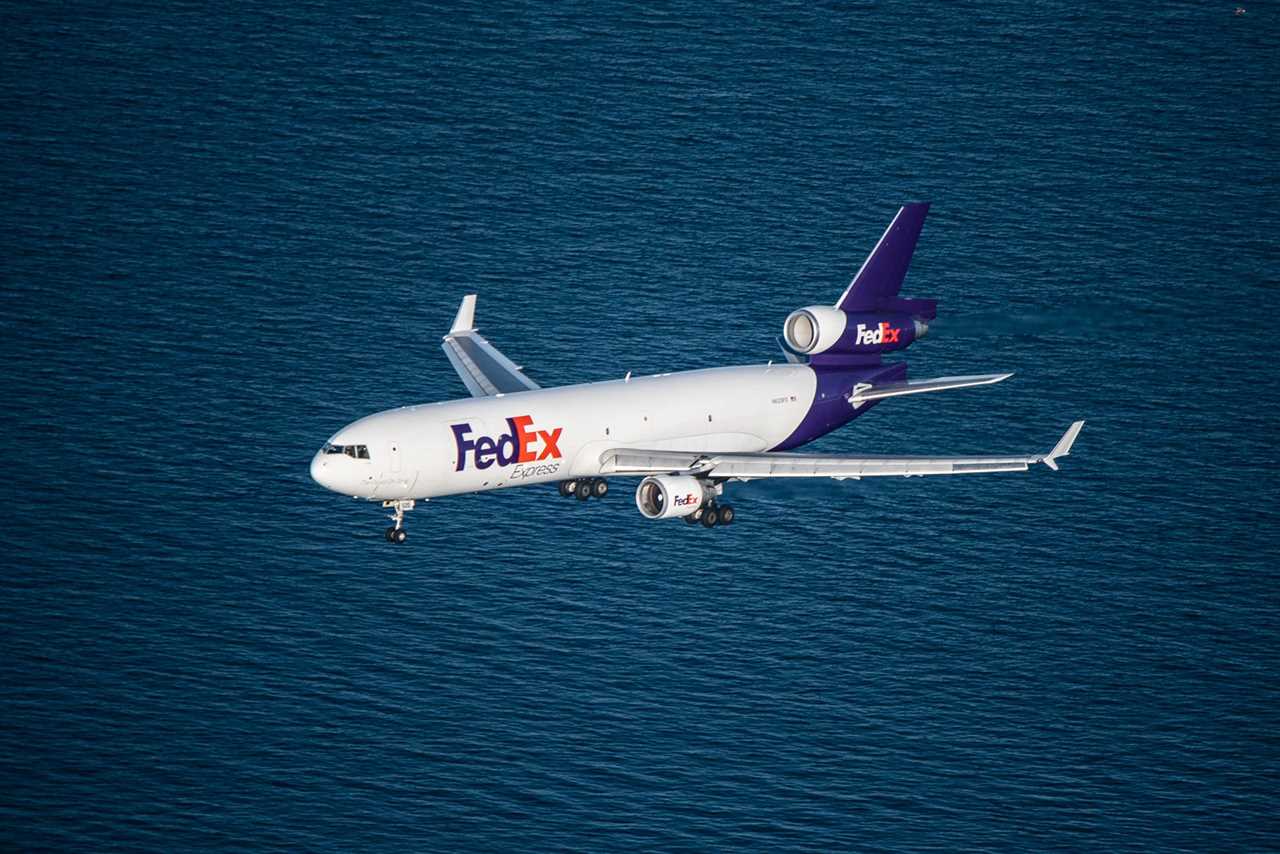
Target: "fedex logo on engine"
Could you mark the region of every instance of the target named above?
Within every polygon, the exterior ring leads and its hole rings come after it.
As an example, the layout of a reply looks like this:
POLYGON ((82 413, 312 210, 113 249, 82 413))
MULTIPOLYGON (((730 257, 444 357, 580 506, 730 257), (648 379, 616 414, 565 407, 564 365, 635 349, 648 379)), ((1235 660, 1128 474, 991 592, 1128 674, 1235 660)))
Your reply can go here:
POLYGON ((509 431, 498 437, 481 436, 474 439, 470 438, 472 431, 470 423, 451 424, 457 447, 457 459, 455 471, 464 471, 469 456, 477 469, 487 469, 496 462, 499 466, 562 458, 558 444, 563 428, 558 427, 551 430, 537 430, 531 428, 533 420, 529 415, 505 418, 509 431))
POLYGON ((888 322, 881 322, 876 326, 870 328, 863 324, 858 324, 856 330, 855 346, 899 343, 899 337, 902 329, 891 327, 888 322))
POLYGON ((700 496, 694 494, 690 494, 685 496, 677 496, 673 497, 673 503, 677 506, 686 506, 700 502, 700 496))

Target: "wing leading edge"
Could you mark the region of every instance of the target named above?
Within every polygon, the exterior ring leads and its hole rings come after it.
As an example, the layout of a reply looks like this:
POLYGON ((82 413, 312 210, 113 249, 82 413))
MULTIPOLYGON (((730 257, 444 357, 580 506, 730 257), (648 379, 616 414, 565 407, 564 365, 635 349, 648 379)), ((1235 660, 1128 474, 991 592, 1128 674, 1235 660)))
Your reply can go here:
POLYGON ((1016 471, 1026 471, 1031 464, 1042 463, 1057 471, 1057 458, 1067 456, 1085 422, 1076 421, 1048 454, 1015 456, 930 457, 922 456, 832 456, 779 453, 717 453, 629 449, 621 448, 607 450, 601 457, 602 473, 621 475, 643 475, 673 473, 742 480, 777 477, 828 477, 836 479, 856 479, 880 476, 919 476, 1016 471))
POLYGON ((521 368, 504 355, 477 331, 474 325, 476 294, 464 296, 450 331, 443 339, 442 348, 464 384, 474 398, 536 389, 540 387, 523 373, 521 368))

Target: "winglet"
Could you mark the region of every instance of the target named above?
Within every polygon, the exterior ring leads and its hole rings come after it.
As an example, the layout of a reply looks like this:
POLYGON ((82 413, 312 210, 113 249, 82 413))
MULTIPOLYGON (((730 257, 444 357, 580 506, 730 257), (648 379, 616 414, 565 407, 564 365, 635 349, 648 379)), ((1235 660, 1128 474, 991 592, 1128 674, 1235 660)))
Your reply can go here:
POLYGON ((474 317, 476 298, 476 294, 469 294, 463 297, 449 334, 467 331, 474 329, 474 317))
POLYGON ((1071 448, 1086 422, 1082 420, 1073 423, 1066 431, 1052 450, 1042 461, 1055 472, 1059 468, 1056 462, 1057 458, 1069 455, 1071 448))

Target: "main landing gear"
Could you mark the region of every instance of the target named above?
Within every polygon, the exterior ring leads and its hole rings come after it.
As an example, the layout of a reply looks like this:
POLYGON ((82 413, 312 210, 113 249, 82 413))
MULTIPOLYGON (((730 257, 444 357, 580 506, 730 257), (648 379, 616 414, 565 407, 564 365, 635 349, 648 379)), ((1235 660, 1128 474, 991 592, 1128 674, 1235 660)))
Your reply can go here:
POLYGON ((735 509, 730 504, 719 504, 714 501, 693 513, 683 517, 685 523, 692 526, 700 523, 704 528, 712 528, 718 526, 725 526, 731 524, 736 517, 735 509))
POLYGON ((403 544, 407 538, 407 533, 403 527, 404 513, 413 509, 416 502, 411 499, 383 501, 382 506, 388 509, 394 509, 394 514, 388 517, 393 520, 395 524, 385 530, 384 535, 388 542, 395 544, 403 544))
POLYGON ((559 482, 558 487, 559 494, 563 497, 575 496, 581 501, 585 501, 591 498, 603 498, 609 493, 609 485, 606 478, 594 477, 574 480, 572 479, 559 482))

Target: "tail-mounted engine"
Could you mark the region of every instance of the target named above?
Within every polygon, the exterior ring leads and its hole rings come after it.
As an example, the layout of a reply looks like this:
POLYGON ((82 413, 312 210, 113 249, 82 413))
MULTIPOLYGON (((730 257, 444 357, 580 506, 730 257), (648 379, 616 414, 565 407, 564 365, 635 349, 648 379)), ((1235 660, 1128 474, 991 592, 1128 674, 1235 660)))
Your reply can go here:
POLYGON ((789 350, 802 356, 829 356, 831 362, 848 361, 852 363, 879 362, 878 354, 904 349, 927 332, 927 322, 936 316, 936 300, 900 297, 900 292, 929 208, 928 202, 902 206, 842 295, 831 306, 810 306, 791 313, 784 323, 783 340, 789 350))
POLYGON ((676 475, 647 476, 639 485, 636 492, 636 504, 642 515, 649 519, 677 518, 691 515, 713 498, 709 485, 697 477, 676 475))
POLYGON ((903 349, 927 333, 928 327, 924 321, 909 315, 893 313, 853 313, 829 306, 811 306, 797 310, 789 315, 784 324, 784 340, 788 348, 801 355, 836 354, 873 354, 903 349))

